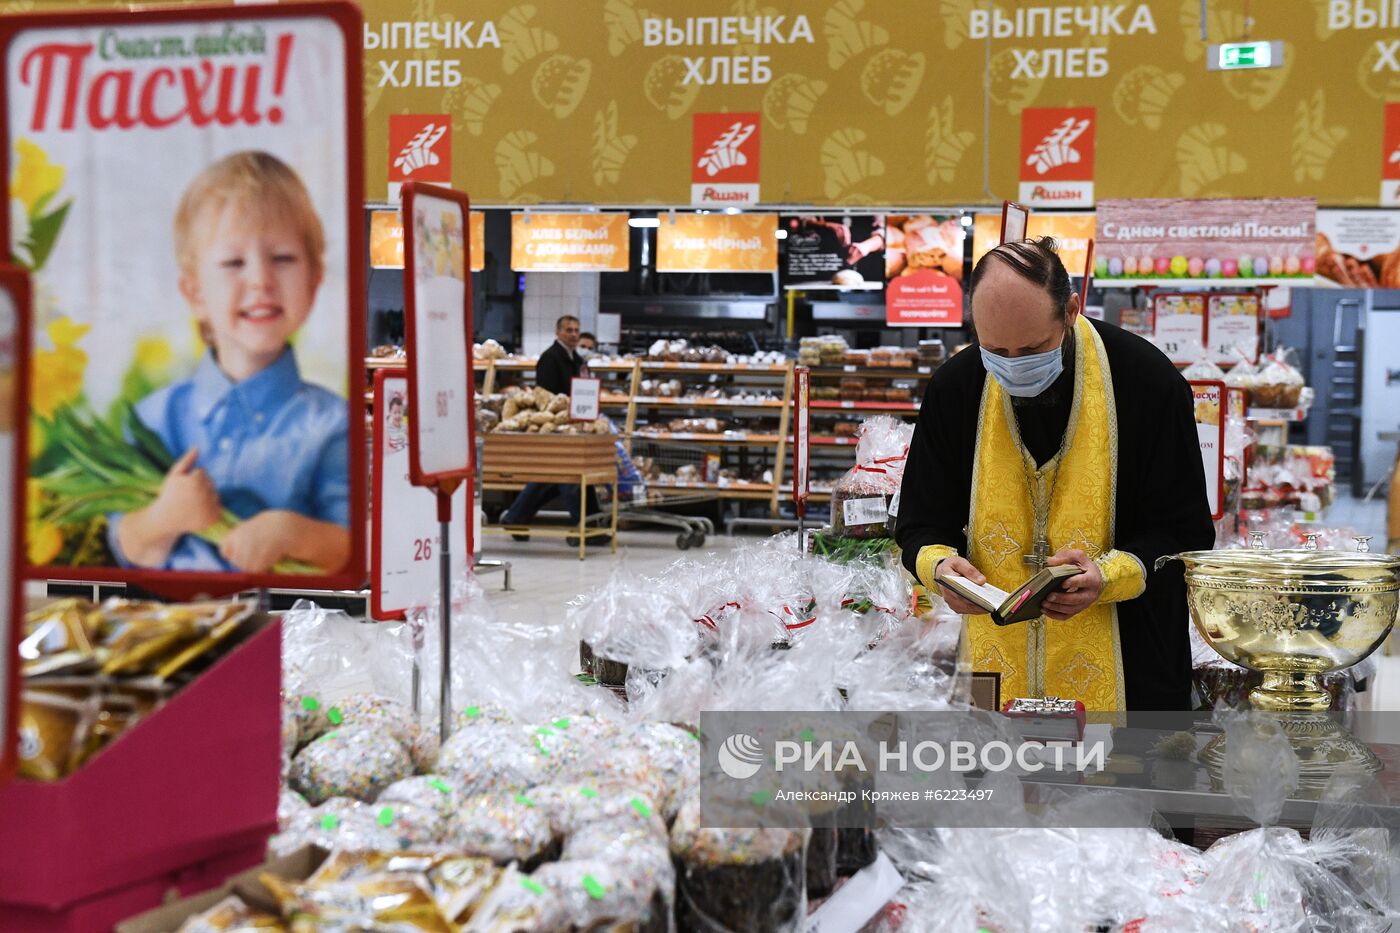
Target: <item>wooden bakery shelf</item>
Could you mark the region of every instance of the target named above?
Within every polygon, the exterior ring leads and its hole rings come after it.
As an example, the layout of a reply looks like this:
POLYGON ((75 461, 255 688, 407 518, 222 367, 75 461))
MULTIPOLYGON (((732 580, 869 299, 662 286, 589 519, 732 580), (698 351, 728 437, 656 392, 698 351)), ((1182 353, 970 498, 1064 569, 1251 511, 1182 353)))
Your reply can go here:
MULTIPOLYGON (((726 399, 680 398, 648 396, 636 396, 633 400, 639 405, 650 407, 724 408, 748 409, 753 408, 777 408, 790 404, 782 399, 775 398, 749 402, 726 399)), ((605 402, 615 400, 628 401, 624 398, 612 395, 604 397, 605 402)))
POLYGON ((812 411, 860 411, 883 412, 917 412, 920 404, 913 402, 891 402, 831 400, 815 400, 810 403, 812 411))
POLYGON ((771 446, 777 444, 779 436, 775 434, 727 434, 680 432, 651 432, 640 430, 634 432, 631 436, 633 440, 654 441, 670 441, 725 445, 758 445, 771 446))
POLYGON ((645 372, 687 372, 711 374, 757 374, 780 375, 786 372, 791 364, 742 364, 641 361, 640 366, 645 372))
POLYGON ((932 375, 934 368, 926 366, 916 367, 864 367, 850 365, 838 367, 811 367, 812 378, 834 378, 856 376, 867 378, 914 379, 928 378, 932 375))
POLYGON ((516 490, 528 483, 580 485, 580 515, 576 525, 484 525, 483 531, 490 534, 527 534, 533 536, 578 539, 579 560, 585 559, 587 542, 591 538, 611 535, 611 548, 616 552, 618 515, 616 436, 611 434, 570 435, 500 432, 485 435, 481 468, 482 487, 486 490, 516 490), (587 488, 596 486, 613 486, 609 525, 602 527, 589 525, 585 505, 587 488))

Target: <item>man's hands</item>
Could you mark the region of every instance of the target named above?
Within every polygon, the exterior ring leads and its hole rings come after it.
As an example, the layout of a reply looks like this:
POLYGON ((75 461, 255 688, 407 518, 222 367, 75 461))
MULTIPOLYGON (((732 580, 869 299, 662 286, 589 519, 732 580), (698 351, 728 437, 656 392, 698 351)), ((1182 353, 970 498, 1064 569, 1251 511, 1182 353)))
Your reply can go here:
MULTIPOLYGON (((1059 621, 1066 620, 1086 610, 1096 602, 1102 593, 1104 582, 1099 566, 1083 550, 1066 548, 1061 550, 1047 562, 1049 566, 1072 565, 1079 567, 1083 573, 1064 580, 1060 589, 1049 594, 1043 605, 1044 616, 1059 621)), ((935 575, 936 579, 947 573, 953 573, 979 585, 986 582, 985 576, 964 557, 949 557, 940 562, 935 575)), ((986 614, 982 608, 963 599, 955 593, 939 585, 940 593, 951 610, 963 615, 975 615, 986 614)))
POLYGON ((1069 564, 1079 567, 1084 573, 1062 580, 1061 588, 1049 594, 1042 605, 1046 617, 1061 621, 1068 619, 1087 609, 1097 601, 1103 590, 1104 582, 1099 566, 1083 550, 1067 548, 1061 550, 1048 561, 1048 566, 1059 566, 1069 564))
MULTIPOLYGON (((986 578, 978 569, 967 560, 959 556, 944 558, 938 565, 935 575, 935 580, 947 573, 953 573, 979 585, 986 584, 986 578)), ((940 585, 939 591, 949 608, 962 615, 973 615, 986 614, 982 608, 964 599, 952 591, 940 585)))

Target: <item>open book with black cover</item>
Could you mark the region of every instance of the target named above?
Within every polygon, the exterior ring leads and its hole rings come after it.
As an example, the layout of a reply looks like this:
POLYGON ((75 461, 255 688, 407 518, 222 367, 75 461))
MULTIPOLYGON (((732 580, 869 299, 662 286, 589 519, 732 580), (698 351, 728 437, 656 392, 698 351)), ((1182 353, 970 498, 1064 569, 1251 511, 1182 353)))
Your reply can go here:
POLYGON ((1027 581, 1009 593, 989 584, 980 585, 951 572, 938 575, 938 582, 963 598, 987 611, 997 625, 1006 625, 1038 618, 1042 613, 1042 605, 1046 597, 1060 586, 1064 579, 1083 573, 1083 569, 1071 564, 1042 568, 1027 581))

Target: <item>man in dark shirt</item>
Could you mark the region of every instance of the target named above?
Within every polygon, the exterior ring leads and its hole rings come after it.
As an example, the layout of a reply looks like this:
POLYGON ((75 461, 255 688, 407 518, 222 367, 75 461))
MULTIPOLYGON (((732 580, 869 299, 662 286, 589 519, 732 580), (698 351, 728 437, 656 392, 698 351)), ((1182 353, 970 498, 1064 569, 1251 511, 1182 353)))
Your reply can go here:
POLYGON ((588 375, 587 365, 578 352, 580 337, 580 320, 574 316, 564 315, 556 322, 556 341, 539 356, 536 369, 536 384, 556 394, 571 394, 571 380, 576 377, 588 375))
MULTIPOLYGON (((540 355, 536 367, 536 384, 556 394, 571 394, 572 378, 590 376, 587 364, 578 352, 581 333, 579 318, 565 314, 556 321, 556 341, 540 355)), ((544 504, 557 495, 566 507, 574 524, 578 521, 579 487, 575 485, 528 483, 501 518, 502 525, 524 525, 532 521, 544 504)), ((597 494, 590 488, 587 498, 588 514, 598 512, 597 494)), ((610 544, 609 538, 589 538, 589 544, 610 544)), ((528 540, 528 534, 514 533, 515 540, 528 540)))

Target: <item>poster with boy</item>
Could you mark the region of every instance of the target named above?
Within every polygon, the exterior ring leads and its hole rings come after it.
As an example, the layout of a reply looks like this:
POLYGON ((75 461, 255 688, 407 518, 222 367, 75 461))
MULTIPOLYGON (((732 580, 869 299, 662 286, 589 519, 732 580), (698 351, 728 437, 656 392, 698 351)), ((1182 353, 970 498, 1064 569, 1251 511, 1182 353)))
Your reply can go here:
MULTIPOLYGON (((380 370, 375 373, 374 394, 375 429, 372 468, 373 481, 371 519, 371 617, 380 620, 401 619, 409 608, 428 605, 439 588, 437 553, 440 532, 435 497, 410 482, 408 456, 407 378, 402 370, 380 370)), ((466 523, 471 518, 466 484, 459 485, 452 496, 452 541, 468 544, 466 523)), ((453 574, 462 579, 465 562, 459 554, 454 554, 453 574)))
POLYGON ((22 579, 13 570, 19 548, 23 546, 23 507, 24 423, 27 409, 26 356, 22 351, 29 339, 29 290, 27 278, 21 270, 0 266, 0 566, 8 569, 0 577, 0 783, 12 773, 16 763, 18 714, 21 673, 18 665, 22 610, 22 579))
POLYGON ((291 581, 301 586, 359 586, 363 581, 365 496, 363 386, 364 320, 359 11, 345 2, 7 17, 0 24, 0 61, 5 81, 0 173, 10 184, 5 243, 34 279, 36 309, 28 507, 30 572, 65 579, 118 579, 168 591, 187 586, 208 593, 291 581))

